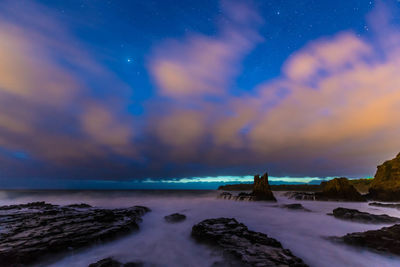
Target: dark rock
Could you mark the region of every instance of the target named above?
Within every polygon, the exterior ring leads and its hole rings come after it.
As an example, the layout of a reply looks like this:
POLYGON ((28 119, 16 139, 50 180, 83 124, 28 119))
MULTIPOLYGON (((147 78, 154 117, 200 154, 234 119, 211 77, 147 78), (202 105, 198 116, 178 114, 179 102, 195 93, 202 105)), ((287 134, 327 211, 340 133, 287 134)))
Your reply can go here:
POLYGON ((369 191, 368 197, 375 200, 384 201, 400 201, 400 153, 393 159, 385 162, 377 167, 377 171, 374 178, 371 183, 369 191))
POLYGON ((70 251, 72 249, 80 248, 97 242, 111 239, 130 232, 139 228, 138 224, 141 220, 141 216, 150 210, 144 207, 134 207, 122 209, 115 209, 111 210, 92 208, 76 208, 54 205, 42 202, 35 202, 26 204, 0 207, 1 212, 0 215, 0 238, 1 242, 0 249, 0 262, 5 266, 15 266, 30 265, 37 262, 45 256, 52 256, 54 253, 70 251))
POLYGON ((291 204, 287 204, 280 206, 283 208, 289 209, 291 210, 295 210, 310 211, 310 210, 303 207, 302 204, 298 203, 295 203, 291 204))
POLYGON ((322 192, 315 193, 316 198, 317 200, 338 201, 347 201, 362 202, 367 200, 354 188, 347 178, 341 177, 343 178, 336 178, 328 181, 324 187, 322 192))
POLYGON ((339 240, 344 242, 350 245, 369 248, 381 252, 385 252, 400 255, 400 224, 396 224, 389 227, 384 227, 380 229, 376 230, 372 230, 364 232, 349 233, 342 237, 334 238, 334 240, 339 240))
MULTIPOLYGON (((294 191, 313 192, 322 191, 322 186, 317 184, 281 184, 279 185, 270 185, 271 190, 274 191, 294 191)), ((233 191, 252 191, 253 189, 253 184, 230 184, 226 185, 222 185, 218 187, 218 190, 233 191)))
POLYGON ((249 191, 253 190, 253 184, 230 184, 226 185, 223 185, 218 187, 218 190, 233 191, 249 191))
POLYGON ((259 175, 255 175, 254 178, 254 182, 252 195, 254 196, 255 200, 259 200, 276 201, 276 199, 273 194, 269 185, 268 180, 268 174, 266 173, 261 177, 261 179, 259 175))
POLYGON ((393 223, 400 222, 400 218, 392 217, 385 214, 379 215, 372 214, 365 212, 361 212, 355 209, 349 209, 340 207, 335 209, 334 209, 332 215, 336 218, 353 221, 367 223, 393 223))
POLYGON ((316 200, 316 196, 315 193, 311 192, 287 192, 283 195, 290 199, 301 200, 316 200))
POLYGON ((381 203, 377 202, 373 202, 368 204, 371 206, 374 206, 388 208, 393 208, 400 209, 400 204, 388 203, 381 203))
POLYGON ((272 192, 268 182, 268 174, 266 173, 260 178, 259 174, 254 176, 254 180, 253 191, 249 193, 242 192, 237 195, 233 195, 232 193, 227 192, 223 192, 217 197, 219 198, 232 200, 245 201, 276 201, 276 200, 272 192))
POLYGON ((222 192, 218 197, 218 198, 230 200, 243 201, 255 201, 255 197, 250 193, 248 193, 242 192, 237 195, 233 195, 232 193, 226 192, 222 192))
POLYGON ((169 215, 164 217, 165 220, 170 223, 176 223, 184 221, 186 218, 186 216, 182 214, 176 213, 169 215))
POLYGON ((73 204, 67 205, 67 207, 78 208, 91 208, 92 206, 88 204, 82 203, 78 204, 73 204))
POLYGON ((215 246, 222 250, 223 254, 228 262, 227 266, 294 266, 298 267, 307 266, 301 259, 295 256, 288 250, 283 248, 280 242, 262 233, 251 231, 243 224, 238 222, 232 218, 219 218, 215 219, 207 219, 193 226, 192 231, 192 237, 201 242, 215 246))
POLYGON ((143 266, 143 263, 139 262, 129 262, 124 264, 109 257, 101 260, 95 263, 90 264, 89 267, 139 267, 143 266))

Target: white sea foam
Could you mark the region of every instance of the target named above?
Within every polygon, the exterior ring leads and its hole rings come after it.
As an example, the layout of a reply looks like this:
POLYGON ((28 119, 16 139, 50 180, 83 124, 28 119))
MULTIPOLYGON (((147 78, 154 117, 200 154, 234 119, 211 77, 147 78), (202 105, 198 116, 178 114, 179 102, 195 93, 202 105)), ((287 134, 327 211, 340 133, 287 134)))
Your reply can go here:
POLYGON ((355 232, 381 228, 386 225, 375 225, 350 222, 336 219, 325 214, 340 206, 354 208, 376 214, 387 214, 400 217, 400 210, 369 206, 365 203, 318 202, 310 201, 293 201, 283 197, 281 192, 274 192, 278 199, 278 204, 263 202, 239 202, 216 199, 216 192, 210 191, 204 194, 193 192, 176 193, 156 192, 80 192, 72 193, 62 192, 41 194, 1 194, 0 204, 11 204, 32 201, 46 201, 58 204, 80 203, 84 202, 95 206, 106 207, 125 207, 135 205, 143 205, 151 208, 153 211, 144 216, 140 231, 118 240, 104 244, 100 244, 88 249, 78 252, 72 252, 59 260, 51 263, 46 266, 85 266, 111 255, 122 262, 135 261, 141 261, 153 264, 157 266, 209 266, 221 257, 218 251, 193 241, 190 236, 192 226, 204 219, 222 217, 233 217, 244 223, 252 230, 263 232, 276 239, 311 266, 331 267, 344 266, 400 266, 400 258, 393 256, 386 255, 331 242, 324 238, 328 236, 340 236, 350 232, 355 232), (167 224, 162 217, 175 212, 187 214, 187 220, 177 224, 167 224), (301 204, 314 212, 291 211, 273 206, 295 202, 301 204))

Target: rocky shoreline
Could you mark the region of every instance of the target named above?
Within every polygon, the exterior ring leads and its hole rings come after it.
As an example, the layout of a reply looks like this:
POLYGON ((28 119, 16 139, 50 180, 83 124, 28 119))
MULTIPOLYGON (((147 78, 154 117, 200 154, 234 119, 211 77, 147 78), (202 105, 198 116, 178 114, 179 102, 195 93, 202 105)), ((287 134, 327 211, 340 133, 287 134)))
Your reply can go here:
POLYGON ((61 253, 88 246, 98 242, 110 240, 138 229, 141 218, 145 213, 151 210, 141 206, 135 206, 130 208, 116 209, 105 209, 93 208, 88 205, 84 204, 64 206, 55 205, 43 202, 35 202, 26 204, 6 206, 0 207, 0 262, 6 266, 23 266, 35 263, 47 257, 52 256, 56 253, 61 253))

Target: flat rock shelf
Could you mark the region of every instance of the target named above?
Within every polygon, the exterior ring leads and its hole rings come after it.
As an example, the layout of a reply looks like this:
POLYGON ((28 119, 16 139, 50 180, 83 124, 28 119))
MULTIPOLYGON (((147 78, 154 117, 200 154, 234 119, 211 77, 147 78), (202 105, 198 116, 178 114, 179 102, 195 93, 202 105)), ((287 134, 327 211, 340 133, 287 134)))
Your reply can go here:
POLYGON ((283 248, 280 242, 275 239, 269 237, 265 234, 249 230, 244 224, 240 223, 235 218, 218 218, 216 219, 207 219, 193 226, 192 231, 192 237, 198 241, 212 245, 221 249, 226 259, 224 263, 215 263, 216 266, 266 266, 270 267, 277 266, 302 267, 308 266, 301 259, 293 255, 290 250, 283 248))
POLYGON ((77 205, 63 206, 54 205, 43 202, 35 202, 26 204, 6 206, 0 206, 0 238, 1 242, 0 247, 0 261, 3 266, 20 266, 29 265, 37 262, 47 256, 87 246, 94 243, 111 239, 138 229, 141 218, 150 209, 140 206, 118 209, 100 209, 81 204, 77 205))

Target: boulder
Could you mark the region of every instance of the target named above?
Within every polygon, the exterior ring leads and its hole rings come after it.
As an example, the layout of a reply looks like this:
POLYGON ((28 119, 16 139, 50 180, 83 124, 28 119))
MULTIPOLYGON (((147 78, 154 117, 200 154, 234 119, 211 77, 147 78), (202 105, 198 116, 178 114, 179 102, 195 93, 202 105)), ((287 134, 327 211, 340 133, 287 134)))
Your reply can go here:
POLYGON ((221 250, 226 260, 226 266, 279 266, 302 267, 307 266, 301 259, 293 255, 290 250, 283 248, 280 242, 275 239, 269 237, 265 234, 249 230, 245 225, 232 218, 218 218, 216 219, 207 219, 193 226, 192 231, 192 237, 198 241, 203 243, 207 243, 221 250))
POLYGON ((354 187, 347 178, 341 177, 343 178, 336 178, 326 182, 322 192, 315 192, 315 196, 317 200, 338 201, 350 201, 359 202, 366 201, 365 197, 362 196, 354 187))
POLYGON ((252 195, 254 196, 254 200, 259 200, 276 201, 276 199, 273 194, 270 187, 268 180, 268 175, 266 172, 261 178, 259 175, 255 175, 254 178, 254 182, 252 195))
POLYGON ((371 214, 366 212, 362 212, 355 209, 349 209, 340 207, 333 210, 333 216, 340 219, 358 222, 367 223, 379 224, 380 223, 393 223, 400 222, 400 218, 392 217, 385 214, 379 215, 371 214))
POLYGON ((400 201, 400 153, 393 159, 385 162, 377 167, 377 171, 373 180, 370 185, 368 197, 375 200, 384 201, 400 201))
POLYGON ((78 208, 54 205, 42 202, 27 203, 29 204, 5 206, 0 207, 1 212, 0 221, 0 238, 1 242, 0 249, 0 261, 3 266, 16 266, 31 265, 39 261, 46 256, 52 256, 56 253, 60 253, 69 251, 103 241, 109 240, 138 229, 141 218, 150 209, 139 206, 121 209, 109 209, 87 208, 78 208))
POLYGON ((186 216, 182 214, 176 213, 175 213, 164 217, 165 220, 169 223, 176 223, 184 221, 186 218, 186 216))
POLYGON ((396 224, 389 227, 384 227, 380 229, 363 232, 350 233, 338 238, 333 238, 333 240, 342 241, 347 244, 355 246, 368 248, 379 252, 383 252, 395 254, 400 256, 400 224, 396 224))

